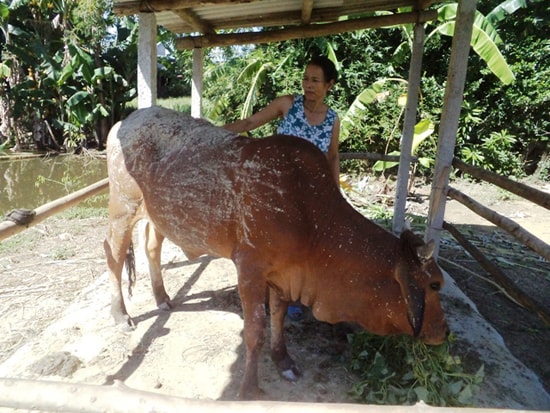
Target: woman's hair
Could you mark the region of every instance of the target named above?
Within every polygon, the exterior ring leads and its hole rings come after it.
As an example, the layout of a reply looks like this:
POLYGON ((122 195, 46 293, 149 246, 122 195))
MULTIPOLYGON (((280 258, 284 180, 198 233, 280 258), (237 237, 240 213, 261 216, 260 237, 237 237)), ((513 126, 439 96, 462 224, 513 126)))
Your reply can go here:
POLYGON ((338 72, 333 62, 325 56, 320 55, 316 56, 313 56, 307 65, 314 65, 320 67, 323 71, 326 83, 332 80, 336 82, 338 78, 338 72))

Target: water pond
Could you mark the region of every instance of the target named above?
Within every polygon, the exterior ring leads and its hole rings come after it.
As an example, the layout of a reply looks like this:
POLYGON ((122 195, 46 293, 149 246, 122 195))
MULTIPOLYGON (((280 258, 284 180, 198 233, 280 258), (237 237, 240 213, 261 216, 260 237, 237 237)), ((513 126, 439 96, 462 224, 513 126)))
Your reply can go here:
MULTIPOLYGON (((12 209, 17 208, 33 209, 83 188, 107 177, 106 162, 103 158, 88 156, 60 155, 56 156, 0 160, 0 217, 12 209)), ((107 191, 84 202, 87 206, 100 207, 107 206, 107 191)))

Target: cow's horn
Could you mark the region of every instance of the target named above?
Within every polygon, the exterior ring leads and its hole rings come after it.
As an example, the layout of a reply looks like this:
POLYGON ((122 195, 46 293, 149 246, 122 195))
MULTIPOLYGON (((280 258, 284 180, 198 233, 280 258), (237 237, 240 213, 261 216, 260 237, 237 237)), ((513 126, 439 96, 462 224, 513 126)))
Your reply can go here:
POLYGON ((420 246, 416 248, 416 252, 419 259, 424 262, 430 259, 433 255, 435 251, 435 243, 433 239, 427 243, 420 246))

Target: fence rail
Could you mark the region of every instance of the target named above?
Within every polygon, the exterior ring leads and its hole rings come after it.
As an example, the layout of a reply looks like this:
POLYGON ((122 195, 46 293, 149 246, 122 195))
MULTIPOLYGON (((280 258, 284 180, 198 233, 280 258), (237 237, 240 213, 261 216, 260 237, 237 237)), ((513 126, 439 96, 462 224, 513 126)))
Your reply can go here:
POLYGON ((0 406, 9 408, 62 412, 99 413, 107 411, 113 413, 177 412, 196 413, 202 412, 239 413, 344 413, 518 413, 528 413, 524 410, 455 408, 432 407, 422 403, 411 406, 388 406, 349 404, 280 402, 270 401, 226 401, 187 399, 132 389, 119 382, 111 386, 5 378, 0 378, 0 406))
MULTIPOLYGON (((446 190, 446 195, 464 205, 478 215, 486 219, 510 234, 517 240, 545 259, 550 262, 550 245, 529 232, 514 221, 484 206, 453 187, 449 186, 446 190)), ((509 295, 522 305, 539 316, 545 324, 550 325, 550 311, 525 294, 512 283, 501 269, 485 257, 481 251, 472 244, 452 225, 444 221, 443 228, 448 231, 465 250, 469 252, 509 295)), ((488 182, 517 195, 550 210, 550 194, 491 172, 476 167, 454 158, 452 165, 477 179, 488 182)))
POLYGON ((108 178, 104 179, 73 193, 41 206, 35 209, 36 214, 33 220, 27 225, 20 225, 10 221, 6 221, 0 222, 0 241, 11 236, 23 231, 28 228, 35 225, 49 217, 63 210, 73 206, 107 189, 108 187, 108 178))

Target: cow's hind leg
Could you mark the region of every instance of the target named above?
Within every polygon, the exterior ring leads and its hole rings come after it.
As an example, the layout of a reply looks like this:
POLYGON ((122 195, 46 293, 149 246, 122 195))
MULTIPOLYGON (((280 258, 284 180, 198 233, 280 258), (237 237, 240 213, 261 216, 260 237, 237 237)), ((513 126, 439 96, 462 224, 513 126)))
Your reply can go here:
POLYGON ((165 237, 159 232, 158 232, 152 223, 148 222, 145 229, 146 245, 146 252, 148 260, 151 283, 153 292, 158 308, 162 310, 170 310, 172 306, 170 299, 165 289, 161 269, 161 255, 162 243, 165 237))
POLYGON ((248 256, 247 252, 234 254, 233 260, 237 268, 238 276, 238 285, 239 293, 243 310, 244 324, 243 338, 246 349, 246 360, 245 373, 241 383, 240 392, 239 397, 244 400, 263 399, 265 395, 258 385, 258 363, 261 350, 265 341, 266 318, 265 305, 265 296, 267 285, 262 275, 262 271, 255 265, 255 260, 248 256))
POLYGON ((279 372, 284 379, 291 381, 297 381, 301 374, 294 361, 289 355, 286 346, 284 334, 284 320, 288 307, 288 303, 281 300, 275 290, 270 288, 270 297, 269 304, 270 308, 271 330, 271 357, 279 372))
POLYGON ((134 324, 127 312, 124 302, 121 284, 121 275, 131 241, 132 230, 134 225, 133 220, 134 217, 130 214, 121 214, 116 216, 111 212, 114 208, 111 200, 109 208, 110 214, 107 236, 104 242, 104 246, 111 284, 111 313, 116 323, 128 327, 133 328, 134 324))

